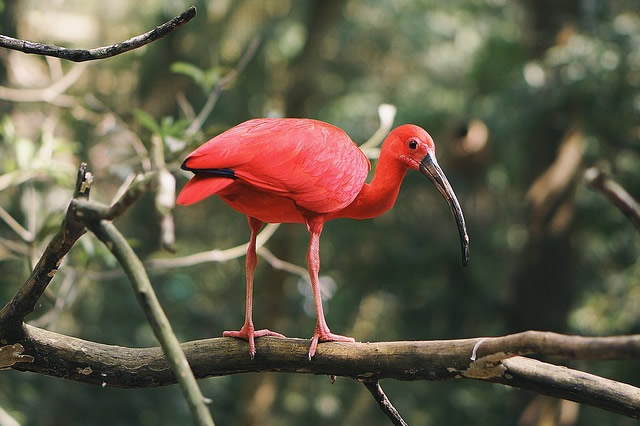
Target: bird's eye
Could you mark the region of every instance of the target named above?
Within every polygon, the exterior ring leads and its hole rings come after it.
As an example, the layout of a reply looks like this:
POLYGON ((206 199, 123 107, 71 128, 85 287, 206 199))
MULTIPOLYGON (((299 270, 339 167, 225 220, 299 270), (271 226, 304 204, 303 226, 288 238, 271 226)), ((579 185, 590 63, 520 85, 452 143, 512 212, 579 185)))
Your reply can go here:
POLYGON ((408 143, 409 148, 413 150, 417 149, 418 143, 415 139, 411 139, 408 143))

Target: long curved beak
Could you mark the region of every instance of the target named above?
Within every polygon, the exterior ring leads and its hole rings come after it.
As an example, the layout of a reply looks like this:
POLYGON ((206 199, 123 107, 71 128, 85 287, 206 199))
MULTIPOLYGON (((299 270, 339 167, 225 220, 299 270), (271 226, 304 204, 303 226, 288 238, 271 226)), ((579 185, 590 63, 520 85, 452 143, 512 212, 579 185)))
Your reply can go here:
POLYGON ((469 259, 469 237, 467 233, 464 217, 460 205, 454 192, 444 173, 438 164, 435 157, 431 154, 427 154, 420 162, 419 169, 422 174, 430 179, 448 203, 452 211, 457 224, 460 237, 462 254, 462 262, 464 266, 467 266, 469 259))

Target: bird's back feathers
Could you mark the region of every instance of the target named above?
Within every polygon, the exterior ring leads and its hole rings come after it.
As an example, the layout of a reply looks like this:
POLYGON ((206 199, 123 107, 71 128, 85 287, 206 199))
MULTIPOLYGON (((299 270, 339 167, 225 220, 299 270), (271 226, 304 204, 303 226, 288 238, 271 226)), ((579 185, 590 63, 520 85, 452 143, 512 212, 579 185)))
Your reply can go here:
POLYGON ((233 178, 211 177, 211 170, 231 170, 234 178, 264 191, 292 199, 300 207, 318 213, 328 213, 345 207, 355 199, 365 181, 370 165, 368 160, 362 152, 341 129, 323 122, 307 119, 254 119, 243 123, 215 137, 194 151, 184 162, 185 167, 197 174, 181 192, 177 200, 179 204, 192 204, 233 184, 233 178))

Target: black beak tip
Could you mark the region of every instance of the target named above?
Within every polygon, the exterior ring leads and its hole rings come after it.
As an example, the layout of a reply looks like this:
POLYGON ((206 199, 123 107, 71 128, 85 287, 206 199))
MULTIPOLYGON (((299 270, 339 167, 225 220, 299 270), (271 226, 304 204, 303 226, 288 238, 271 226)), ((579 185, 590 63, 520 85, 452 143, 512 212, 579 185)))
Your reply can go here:
POLYGON ((462 255, 462 263, 464 267, 468 266, 470 254, 469 251, 469 239, 468 235, 465 234, 463 238, 462 255))

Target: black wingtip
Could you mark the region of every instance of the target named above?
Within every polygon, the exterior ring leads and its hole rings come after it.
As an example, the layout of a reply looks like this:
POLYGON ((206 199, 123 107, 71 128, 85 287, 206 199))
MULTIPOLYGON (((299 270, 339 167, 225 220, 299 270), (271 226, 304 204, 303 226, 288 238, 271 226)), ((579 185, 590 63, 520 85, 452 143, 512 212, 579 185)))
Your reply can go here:
POLYGON ((237 179, 234 169, 230 168, 192 168, 186 165, 188 158, 181 164, 181 170, 189 171, 195 174, 200 175, 207 175, 211 177, 222 177, 226 178, 237 179))

